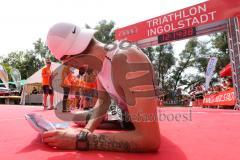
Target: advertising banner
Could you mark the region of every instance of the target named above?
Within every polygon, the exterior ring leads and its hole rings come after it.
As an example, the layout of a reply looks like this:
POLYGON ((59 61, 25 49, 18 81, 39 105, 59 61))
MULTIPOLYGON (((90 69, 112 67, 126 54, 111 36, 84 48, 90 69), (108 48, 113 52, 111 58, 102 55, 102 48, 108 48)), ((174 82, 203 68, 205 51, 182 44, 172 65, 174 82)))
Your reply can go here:
POLYGON ((207 90, 209 88, 209 84, 211 80, 214 73, 217 62, 217 58, 215 57, 211 57, 208 63, 207 70, 205 76, 205 80, 206 78, 205 83, 205 89, 207 90))
POLYGON ((115 36, 117 40, 124 40, 122 39, 128 40, 134 42, 148 38, 166 34, 167 33, 175 32, 181 30, 186 30, 186 35, 189 30, 190 32, 188 35, 194 34, 195 27, 215 22, 227 19, 238 15, 240 11, 240 1, 236 0, 212 0, 201 3, 173 12, 157 17, 131 25, 121 28, 117 29, 115 32, 115 36))
POLYGON ((232 87, 231 89, 214 94, 212 94, 204 96, 203 105, 206 106, 233 106, 235 105, 236 97, 234 95, 234 90, 232 87))

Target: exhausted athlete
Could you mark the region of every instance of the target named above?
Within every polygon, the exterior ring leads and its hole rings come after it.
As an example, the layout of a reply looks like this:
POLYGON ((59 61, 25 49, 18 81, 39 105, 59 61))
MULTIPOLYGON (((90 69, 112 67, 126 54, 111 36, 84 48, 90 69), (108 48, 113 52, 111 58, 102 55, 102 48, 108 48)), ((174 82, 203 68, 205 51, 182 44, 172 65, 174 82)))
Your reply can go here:
POLYGON ((156 118, 157 112, 157 99, 154 82, 155 82, 152 66, 145 54, 135 46, 125 47, 121 42, 110 45, 106 45, 96 40, 93 36, 96 31, 89 29, 82 29, 75 25, 66 23, 58 23, 51 27, 48 33, 47 40, 47 44, 52 54, 66 65, 76 68, 86 65, 98 73, 97 76, 98 99, 95 105, 90 118, 85 128, 79 130, 69 129, 60 129, 52 131, 44 132, 42 136, 44 142, 50 146, 62 149, 93 150, 117 151, 126 152, 144 152, 157 151, 160 144, 160 133, 158 121, 156 118), (93 131, 100 125, 108 110, 111 103, 111 99, 126 113, 124 117, 126 121, 130 121, 134 127, 132 130, 116 132, 97 132, 93 131))

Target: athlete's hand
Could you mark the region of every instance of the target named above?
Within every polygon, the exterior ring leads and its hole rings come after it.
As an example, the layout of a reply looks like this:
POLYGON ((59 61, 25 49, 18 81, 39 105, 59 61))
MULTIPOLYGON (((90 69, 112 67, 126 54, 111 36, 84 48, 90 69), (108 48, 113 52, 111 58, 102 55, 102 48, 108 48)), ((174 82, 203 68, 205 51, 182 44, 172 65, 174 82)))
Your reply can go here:
POLYGON ((44 142, 48 145, 52 147, 55 147, 59 149, 69 149, 67 150, 75 149, 76 147, 76 135, 80 132, 73 129, 58 129, 51 131, 47 131, 42 134, 42 136, 43 142, 44 142))

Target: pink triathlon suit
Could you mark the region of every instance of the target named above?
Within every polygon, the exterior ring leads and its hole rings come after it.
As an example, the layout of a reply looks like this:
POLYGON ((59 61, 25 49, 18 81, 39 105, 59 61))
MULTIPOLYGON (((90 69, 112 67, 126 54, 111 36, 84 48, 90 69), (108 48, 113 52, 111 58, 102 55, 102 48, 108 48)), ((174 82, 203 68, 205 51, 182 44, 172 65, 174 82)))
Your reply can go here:
POLYGON ((107 116, 108 121, 116 120, 119 122, 120 122, 122 130, 123 129, 129 129, 131 130, 135 128, 133 124, 129 118, 128 113, 127 103, 125 102, 117 92, 114 86, 112 78, 112 70, 111 61, 114 55, 120 50, 119 46, 119 42, 118 41, 116 49, 112 50, 113 51, 108 51, 103 62, 102 70, 98 73, 98 78, 101 83, 103 87, 108 93, 113 100, 114 102, 111 103, 107 116))
MULTIPOLYGON (((112 70, 111 61, 114 55, 120 50, 119 46, 117 46, 116 49, 112 50, 113 51, 108 51, 103 62, 102 70, 98 73, 98 78, 101 83, 103 87, 108 93, 110 96, 114 101, 122 110, 127 111, 128 111, 126 102, 125 102, 117 92, 114 86, 112 78, 112 70)), ((119 45, 119 43, 116 44, 119 45)))

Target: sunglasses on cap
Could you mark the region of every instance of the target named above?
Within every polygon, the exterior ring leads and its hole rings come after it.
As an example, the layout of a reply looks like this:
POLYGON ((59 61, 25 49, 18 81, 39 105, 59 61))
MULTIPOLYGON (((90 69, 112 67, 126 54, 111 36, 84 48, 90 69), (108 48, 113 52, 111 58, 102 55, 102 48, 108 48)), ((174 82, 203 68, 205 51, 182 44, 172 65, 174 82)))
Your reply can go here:
POLYGON ((64 55, 60 58, 60 61, 62 61, 67 59, 72 56, 70 55, 64 55))
POLYGON ((89 50, 86 50, 78 54, 72 55, 63 55, 60 59, 60 61, 63 61, 69 59, 73 57, 75 57, 81 54, 81 55, 85 55, 88 54, 89 50))

